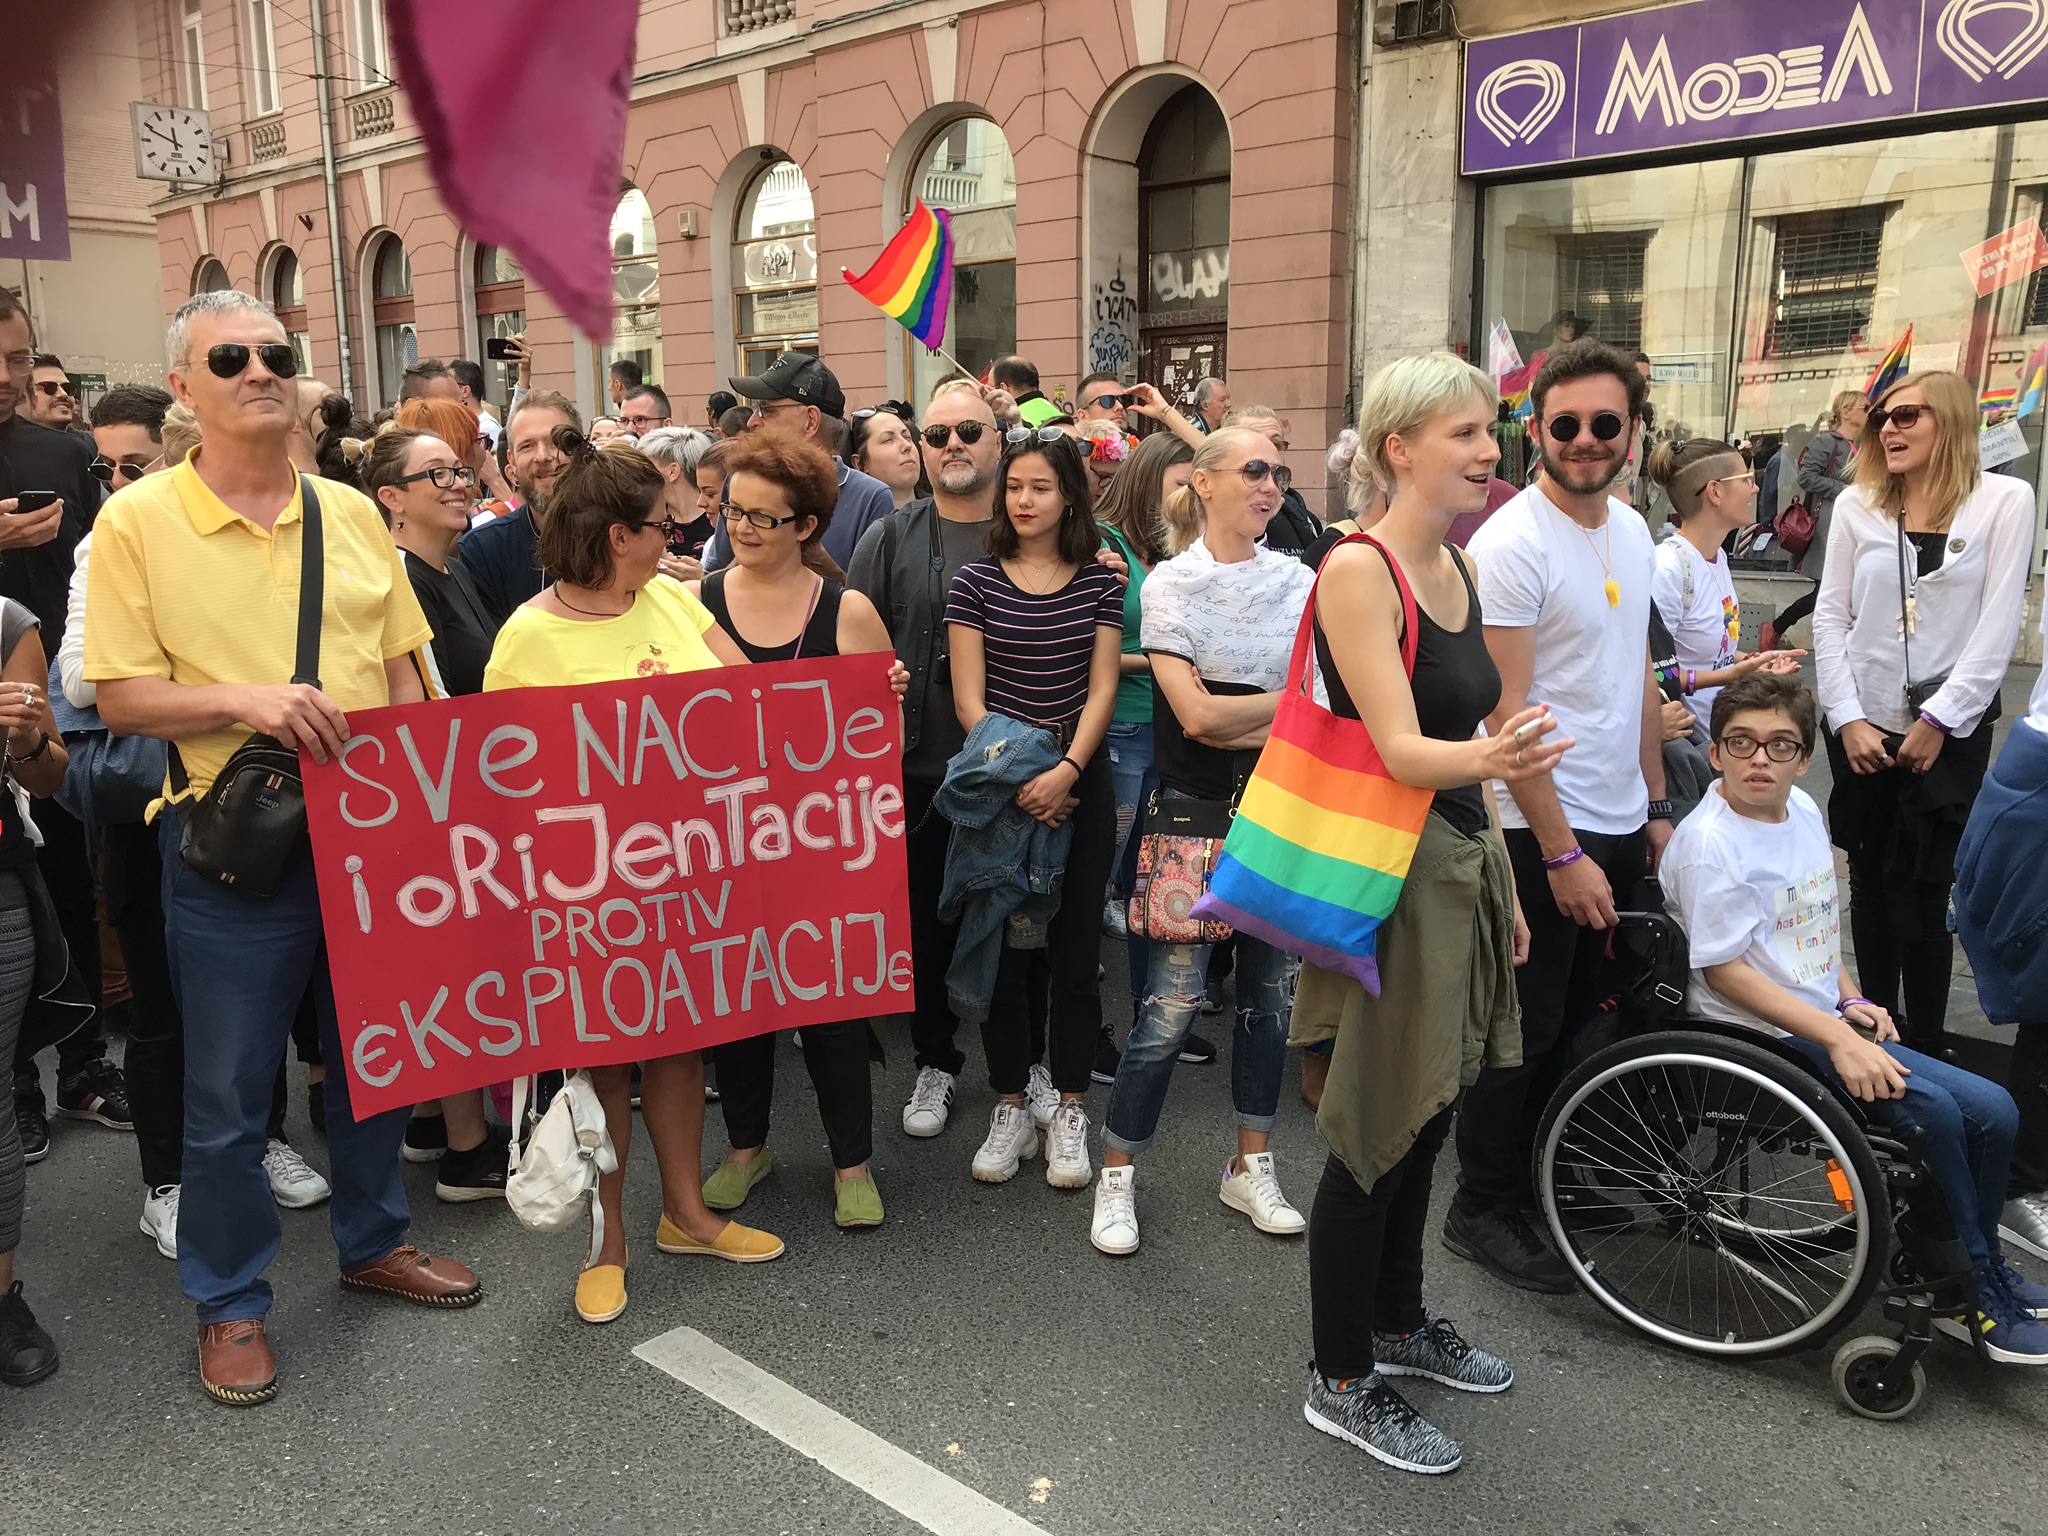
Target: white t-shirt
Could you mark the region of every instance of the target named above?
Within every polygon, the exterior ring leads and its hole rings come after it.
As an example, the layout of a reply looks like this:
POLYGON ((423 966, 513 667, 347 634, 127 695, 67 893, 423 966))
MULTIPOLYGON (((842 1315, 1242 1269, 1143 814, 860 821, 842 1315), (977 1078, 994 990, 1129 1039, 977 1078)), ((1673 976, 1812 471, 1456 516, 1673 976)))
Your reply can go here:
MULTIPOLYGON (((2026 717, 2027 724, 2048 735, 2048 666, 2044 666, 2036 682, 2031 698, 2029 713, 2026 717)), ((2048 642, 2048 604, 2044 604, 2042 623, 2044 642, 2048 642)))
MULTIPOLYGON (((1536 485, 1504 504, 1472 537, 1467 549, 1478 565, 1478 591, 1488 627, 1534 627, 1535 643, 1530 704, 1547 704, 1560 724, 1555 737, 1575 740, 1551 776, 1571 828, 1622 836, 1646 825, 1649 797, 1640 766, 1642 707, 1647 675, 1647 628, 1655 550, 1644 518, 1627 505, 1610 497, 1608 524, 1590 532, 1557 509, 1536 485), (1609 574, 1618 587, 1618 604, 1607 601, 1609 574)), ((1501 823, 1524 828, 1527 822, 1504 785, 1497 788, 1501 823)))
MULTIPOLYGON (((1702 672, 1726 669, 1735 662, 1741 621, 1740 610, 1727 560, 1717 549, 1715 560, 1704 560, 1687 538, 1675 533, 1657 546, 1651 596, 1674 639, 1679 667, 1702 672), (1691 595, 1686 601, 1689 572, 1691 595)), ((1702 689, 1685 700, 1700 725, 1708 725, 1717 688, 1702 689)))
POLYGON ((1658 870, 1663 891, 1689 942, 1691 972, 1687 1002, 1696 1015, 1748 1026, 1777 1037, 1787 1034, 1718 994, 1705 981, 1704 970, 1740 958, 1765 977, 1824 1012, 1834 1015, 1839 1005, 1841 917, 1832 845, 1820 810, 1804 790, 1792 789, 1785 822, 1774 824, 1743 817, 1728 805, 1718 781, 1675 831, 1658 870))
POLYGON ((1207 681, 1250 685, 1266 692, 1284 685, 1291 653, 1315 573, 1298 556, 1259 547, 1250 561, 1221 564, 1199 538, 1188 550, 1156 566, 1140 588, 1142 648, 1184 659, 1207 681))

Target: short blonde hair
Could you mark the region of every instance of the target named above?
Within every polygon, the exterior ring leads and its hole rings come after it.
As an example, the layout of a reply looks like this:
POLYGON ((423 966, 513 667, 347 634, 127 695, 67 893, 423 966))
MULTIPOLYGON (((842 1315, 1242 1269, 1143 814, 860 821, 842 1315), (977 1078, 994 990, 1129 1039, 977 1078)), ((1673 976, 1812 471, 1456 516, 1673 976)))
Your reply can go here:
MULTIPOLYGON (((1918 388, 1926 397, 1936 422, 1937 438, 1930 464, 1931 531, 1944 531, 1982 479, 1978 398, 1973 385, 1951 369, 1911 372, 1884 391, 1874 405, 1881 407, 1905 389, 1918 388)), ((1876 421, 1868 419, 1858 441, 1858 469, 1855 484, 1866 494, 1872 506, 1893 517, 1904 517, 1904 479, 1889 470, 1876 421)))
POLYGON ((1867 403, 1864 391, 1857 389, 1845 389, 1837 393, 1832 400, 1830 412, 1830 426, 1839 427, 1847 410, 1858 404, 1867 403))
MULTIPOLYGON (((1206 508, 1190 479, 1189 483, 1176 490, 1164 503, 1161 510, 1166 554, 1171 557, 1183 553, 1202 535, 1206 522, 1206 508)), ((1192 457, 1191 472, 1213 473, 1223 460, 1249 443, 1265 443, 1269 441, 1264 435, 1242 427, 1223 427, 1208 435, 1192 457)))
POLYGON ((1441 412, 1475 399, 1492 409, 1497 409, 1498 395, 1492 378, 1448 351, 1404 357, 1382 369, 1366 386, 1360 408, 1359 449, 1352 462, 1350 495, 1364 502, 1374 481, 1391 491, 1397 478, 1385 452, 1390 437, 1411 435, 1441 412))
POLYGON ((173 467, 182 462, 201 442, 201 431, 195 414, 191 407, 181 402, 172 405, 167 411, 164 419, 161 438, 165 468, 173 467))
POLYGON ((936 401, 944 395, 961 390, 972 390, 979 396, 981 387, 975 380, 956 374, 941 379, 932 389, 928 404, 936 401))

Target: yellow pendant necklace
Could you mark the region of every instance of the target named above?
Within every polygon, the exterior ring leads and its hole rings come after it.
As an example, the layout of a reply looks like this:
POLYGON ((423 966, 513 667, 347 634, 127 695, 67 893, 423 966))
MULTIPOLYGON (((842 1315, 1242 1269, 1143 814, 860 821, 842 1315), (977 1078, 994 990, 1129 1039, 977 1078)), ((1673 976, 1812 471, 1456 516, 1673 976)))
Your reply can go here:
POLYGON ((1600 562, 1606 579, 1604 589, 1609 607, 1618 607, 1622 598, 1619 585, 1612 575, 1611 558, 1612 518, 1605 526, 1607 548, 1604 555, 1599 545, 1593 542, 1590 531, 1573 519, 1574 524, 1586 538, 1589 545, 1600 562))

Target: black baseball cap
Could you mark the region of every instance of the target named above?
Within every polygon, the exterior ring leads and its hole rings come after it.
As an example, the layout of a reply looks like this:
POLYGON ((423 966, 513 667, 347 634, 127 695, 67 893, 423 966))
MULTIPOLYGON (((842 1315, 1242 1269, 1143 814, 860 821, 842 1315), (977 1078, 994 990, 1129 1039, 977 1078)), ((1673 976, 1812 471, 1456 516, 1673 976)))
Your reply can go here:
POLYGON ((760 376, 729 376, 728 382, 732 390, 750 400, 787 400, 815 407, 834 418, 845 415, 845 396, 834 374, 814 355, 799 350, 782 353, 760 376))

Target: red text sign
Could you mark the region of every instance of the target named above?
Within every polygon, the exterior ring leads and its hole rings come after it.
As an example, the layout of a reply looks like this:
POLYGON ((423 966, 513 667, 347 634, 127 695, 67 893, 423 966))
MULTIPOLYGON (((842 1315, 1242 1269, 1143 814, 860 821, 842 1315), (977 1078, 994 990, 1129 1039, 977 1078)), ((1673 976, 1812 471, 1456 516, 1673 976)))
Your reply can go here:
POLYGON ((2031 219, 1961 253, 1962 260, 1979 297, 1984 297, 2048 264, 2048 243, 2037 220, 2031 219))
POLYGON ((355 713, 344 754, 323 768, 305 761, 307 802, 350 1092, 361 1115, 551 1068, 639 1061, 789 1027, 908 1010, 912 998, 897 704, 878 658, 862 656, 696 672, 625 683, 512 691, 355 713))

